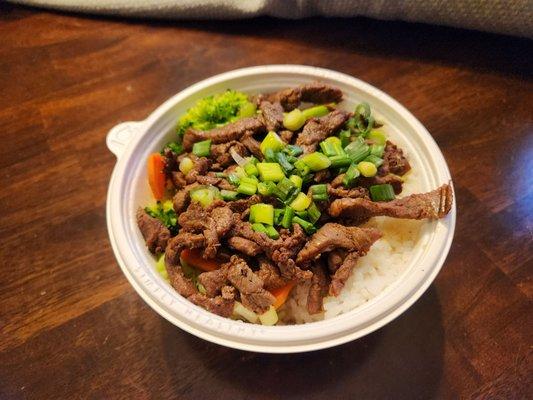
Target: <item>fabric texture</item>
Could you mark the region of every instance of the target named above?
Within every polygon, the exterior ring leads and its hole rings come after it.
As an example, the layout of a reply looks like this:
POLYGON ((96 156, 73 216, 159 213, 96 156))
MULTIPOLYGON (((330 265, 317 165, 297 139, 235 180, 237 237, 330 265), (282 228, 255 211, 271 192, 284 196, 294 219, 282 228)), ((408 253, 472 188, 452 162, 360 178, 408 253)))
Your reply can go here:
POLYGON ((214 0, 38 0, 11 0, 13 3, 71 11, 137 17, 144 17, 172 19, 237 19, 258 16, 269 16, 294 19, 315 16, 326 16, 345 17, 362 16, 380 19, 430 23, 528 37, 533 38, 533 0, 370 0, 214 0))

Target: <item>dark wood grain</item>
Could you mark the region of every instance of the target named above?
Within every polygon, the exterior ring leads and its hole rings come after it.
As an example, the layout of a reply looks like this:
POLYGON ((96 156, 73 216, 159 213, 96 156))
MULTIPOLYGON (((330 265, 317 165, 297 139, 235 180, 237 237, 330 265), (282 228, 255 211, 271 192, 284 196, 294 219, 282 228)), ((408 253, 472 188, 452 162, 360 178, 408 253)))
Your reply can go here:
POLYGON ((532 268, 533 264, 533 45, 528 40, 443 28, 359 19, 280 21, 266 18, 237 22, 147 22, 87 17, 20 8, 2 3, 0 7, 0 190, 0 399, 48 398, 319 399, 327 398, 406 399, 450 398, 531 399, 533 354, 532 268), (114 259, 106 234, 104 206, 107 185, 115 160, 104 144, 107 131, 120 121, 141 119, 168 97, 202 78, 234 68, 271 63, 298 63, 331 68, 361 78, 391 94, 413 112, 430 131, 445 154, 454 178, 458 208, 458 222, 454 243, 443 270, 426 294, 400 318, 369 336, 333 349, 298 355, 264 355, 236 351, 206 343, 170 325, 145 305, 123 277, 114 259))

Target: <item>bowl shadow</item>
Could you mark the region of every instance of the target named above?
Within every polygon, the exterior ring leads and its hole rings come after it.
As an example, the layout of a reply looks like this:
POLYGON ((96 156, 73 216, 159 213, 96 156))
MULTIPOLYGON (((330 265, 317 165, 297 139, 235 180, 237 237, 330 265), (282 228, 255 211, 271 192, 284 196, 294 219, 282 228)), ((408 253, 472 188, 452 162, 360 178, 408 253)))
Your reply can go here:
POLYGON ((166 353, 167 371, 176 371, 170 379, 179 381, 183 377, 178 371, 183 370, 182 364, 184 352, 195 373, 206 377, 201 383, 189 385, 187 393, 192 398, 263 398, 295 398, 318 399, 326 397, 335 399, 356 397, 377 399, 400 398, 433 398, 441 381, 443 358, 443 332, 439 299, 433 284, 425 295, 400 317, 379 330, 358 340, 336 347, 315 352, 277 355, 248 352, 226 348, 202 340, 174 328, 168 324, 161 331, 166 353))

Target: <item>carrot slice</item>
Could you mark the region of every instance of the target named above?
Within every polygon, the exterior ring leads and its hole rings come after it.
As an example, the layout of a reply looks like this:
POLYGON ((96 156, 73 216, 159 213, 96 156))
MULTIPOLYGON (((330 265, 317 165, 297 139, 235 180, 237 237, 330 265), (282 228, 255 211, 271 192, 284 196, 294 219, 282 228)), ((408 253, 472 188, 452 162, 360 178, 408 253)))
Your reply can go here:
POLYGON ((181 252, 180 257, 183 261, 191 266, 206 272, 213 271, 219 269, 220 265, 214 260, 210 259, 204 259, 202 256, 202 251, 198 249, 186 249, 181 252))
POLYGON ((158 153, 154 153, 149 156, 147 165, 148 173, 148 181, 154 197, 156 200, 160 200, 163 198, 165 190, 166 178, 164 170, 165 164, 164 158, 158 153))
POLYGON ((298 282, 294 281, 290 281, 284 286, 280 288, 271 291, 271 293, 276 299, 276 300, 273 305, 276 309, 277 309, 283 305, 286 301, 291 291, 296 284, 298 282))

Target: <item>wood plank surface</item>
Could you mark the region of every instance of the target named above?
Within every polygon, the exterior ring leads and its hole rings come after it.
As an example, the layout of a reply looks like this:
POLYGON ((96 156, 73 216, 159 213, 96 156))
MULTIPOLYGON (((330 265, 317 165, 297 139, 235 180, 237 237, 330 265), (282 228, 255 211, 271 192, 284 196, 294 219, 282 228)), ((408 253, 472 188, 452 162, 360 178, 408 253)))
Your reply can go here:
POLYGON ((533 353, 533 80, 533 44, 523 39, 422 25, 354 19, 286 21, 265 18, 234 22, 165 22, 116 19, 47 12, 0 3, 0 336, 0 399, 126 398, 235 399, 418 399, 441 398, 532 399, 533 353), (207 343, 178 329, 154 313, 130 287, 117 265, 108 240, 105 221, 106 189, 115 160, 104 144, 107 131, 121 121, 143 119, 165 99, 202 78, 240 67, 274 63, 306 64, 330 68, 358 77, 389 93, 413 112, 432 134, 447 158, 455 184, 458 209, 456 236, 444 268, 425 295, 401 317, 369 336, 333 349, 298 355, 264 355, 233 350, 207 343))

